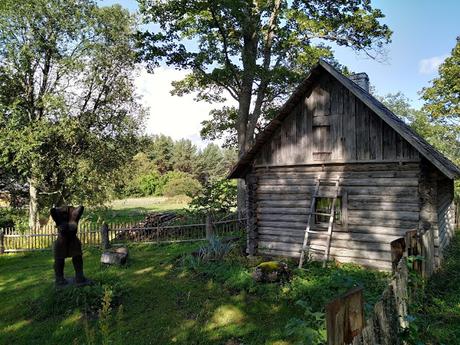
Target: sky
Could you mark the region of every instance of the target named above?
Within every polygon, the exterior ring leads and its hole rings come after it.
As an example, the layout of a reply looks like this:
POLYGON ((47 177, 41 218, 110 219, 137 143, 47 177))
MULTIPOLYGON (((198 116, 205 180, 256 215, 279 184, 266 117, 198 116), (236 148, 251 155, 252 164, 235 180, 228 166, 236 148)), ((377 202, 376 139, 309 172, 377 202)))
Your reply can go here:
MULTIPOLYGON (((419 98, 418 92, 436 77, 439 64, 449 55, 456 42, 456 37, 460 35, 460 0, 372 0, 372 6, 381 9, 386 17, 381 21, 388 25, 393 32, 392 43, 386 46, 386 59, 382 62, 371 59, 350 49, 341 47, 335 48, 335 58, 355 72, 365 72, 369 75, 370 81, 380 95, 401 91, 408 97, 414 107, 419 108, 423 103, 419 98)), ((200 138, 199 133, 202 121, 209 118, 209 111, 217 106, 195 101, 192 94, 181 97, 170 95, 171 81, 181 79, 187 72, 160 66, 153 75, 142 70, 136 80, 136 85, 144 105, 149 107, 149 115, 146 125, 146 133, 155 134, 162 133, 170 136, 174 139, 188 138, 201 147, 206 144, 200 138)), ((101 0, 102 6, 118 3, 132 11, 137 11, 137 2, 133 0, 101 0)))

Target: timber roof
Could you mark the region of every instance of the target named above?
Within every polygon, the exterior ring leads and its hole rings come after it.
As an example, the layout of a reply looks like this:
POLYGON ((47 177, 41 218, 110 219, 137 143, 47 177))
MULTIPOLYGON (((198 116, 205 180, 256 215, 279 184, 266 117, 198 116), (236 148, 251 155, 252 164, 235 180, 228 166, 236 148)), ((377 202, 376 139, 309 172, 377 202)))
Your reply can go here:
POLYGON ((256 138, 254 145, 241 157, 228 176, 228 178, 237 178, 244 177, 250 167, 258 152, 265 143, 269 141, 276 129, 280 127, 283 121, 291 112, 305 94, 309 87, 313 85, 321 74, 328 73, 351 92, 366 105, 386 123, 406 140, 424 157, 428 160, 450 179, 454 179, 460 177, 460 169, 452 162, 420 136, 390 110, 368 92, 343 75, 327 62, 321 60, 311 71, 305 80, 301 83, 282 107, 277 115, 264 129, 256 138))

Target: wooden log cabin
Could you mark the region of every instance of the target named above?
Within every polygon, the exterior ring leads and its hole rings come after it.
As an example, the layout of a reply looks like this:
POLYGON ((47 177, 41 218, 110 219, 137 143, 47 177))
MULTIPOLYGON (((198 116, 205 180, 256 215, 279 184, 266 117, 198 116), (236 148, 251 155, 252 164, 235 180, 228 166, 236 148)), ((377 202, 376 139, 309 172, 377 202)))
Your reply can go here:
MULTIPOLYGON (((460 175, 460 169, 429 144, 368 92, 368 75, 358 74, 354 81, 346 77, 325 61, 321 61, 295 91, 276 116, 257 137, 253 146, 241 158, 230 173, 229 178, 244 178, 247 187, 248 254, 265 254, 279 256, 298 257, 302 247, 312 195, 318 178, 325 180, 339 179, 338 199, 333 232, 330 244, 330 257, 340 262, 351 262, 383 270, 391 270, 391 255, 390 242, 405 235, 408 230, 415 230, 424 237, 425 252, 433 254, 434 269, 439 265, 443 251, 454 233, 454 179, 460 175)), ((311 234, 309 243, 312 250, 324 250, 326 245, 324 231, 327 226, 325 217, 315 215, 310 224, 320 234, 311 234)), ((320 187, 315 208, 317 212, 329 208, 333 195, 328 196, 328 187, 320 187)))

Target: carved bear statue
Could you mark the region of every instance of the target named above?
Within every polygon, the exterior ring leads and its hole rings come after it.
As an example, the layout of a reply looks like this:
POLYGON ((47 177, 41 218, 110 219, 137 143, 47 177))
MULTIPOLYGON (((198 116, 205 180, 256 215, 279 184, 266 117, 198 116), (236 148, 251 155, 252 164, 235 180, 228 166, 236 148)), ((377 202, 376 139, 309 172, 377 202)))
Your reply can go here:
POLYGON ((54 244, 54 265, 56 285, 60 286, 68 284, 68 282, 64 277, 64 272, 65 258, 71 257, 75 271, 75 283, 78 285, 86 284, 90 281, 85 278, 83 271, 83 264, 81 243, 77 236, 78 223, 84 211, 84 206, 75 207, 71 206, 62 206, 64 207, 52 208, 50 211, 52 217, 55 222, 58 229, 58 237, 54 244))

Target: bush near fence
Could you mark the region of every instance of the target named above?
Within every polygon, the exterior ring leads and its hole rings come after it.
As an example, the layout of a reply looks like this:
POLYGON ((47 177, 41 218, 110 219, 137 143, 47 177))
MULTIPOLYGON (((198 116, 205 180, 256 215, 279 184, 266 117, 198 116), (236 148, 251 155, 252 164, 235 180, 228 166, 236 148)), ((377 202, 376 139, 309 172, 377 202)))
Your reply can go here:
MULTIPOLYGON (((166 225, 162 225, 150 227, 139 227, 139 223, 108 224, 108 235, 111 243, 124 243, 131 242, 154 243, 163 243, 193 241, 201 241, 207 239, 207 222, 202 218, 201 220, 193 219, 183 219, 180 224, 166 225)), ((8 253, 13 252, 44 250, 50 250, 57 237, 57 230, 55 226, 46 226, 22 231, 12 228, 0 228, 0 252, 8 253)), ((245 227, 245 219, 238 219, 237 214, 230 214, 217 221, 211 222, 213 233, 218 236, 241 233, 245 227)), ((83 223, 79 225, 78 236, 83 245, 90 246, 100 245, 102 240, 101 233, 101 229, 104 223, 83 223)), ((210 225, 208 222, 208 229, 210 225)))

